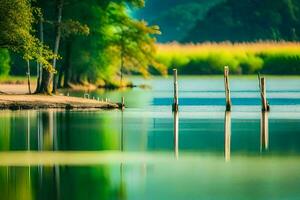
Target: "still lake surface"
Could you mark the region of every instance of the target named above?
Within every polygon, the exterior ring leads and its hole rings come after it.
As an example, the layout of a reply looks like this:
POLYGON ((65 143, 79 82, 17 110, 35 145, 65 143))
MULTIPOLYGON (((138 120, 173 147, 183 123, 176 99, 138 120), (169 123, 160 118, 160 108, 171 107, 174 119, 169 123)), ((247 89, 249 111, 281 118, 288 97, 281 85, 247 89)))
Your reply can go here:
MULTIPOLYGON (((172 114, 171 109, 173 90, 172 78, 163 78, 155 77, 149 81, 136 77, 132 78, 135 84, 147 83, 152 89, 137 88, 121 91, 92 91, 90 97, 107 99, 119 102, 124 95, 127 108, 122 112, 118 110, 108 111, 99 111, 95 110, 81 111, 44 110, 36 111, 1 111, 0 118, 0 199, 125 199, 148 200, 170 199, 174 200, 215 199, 300 199, 300 77, 267 77, 267 96, 272 110, 266 114, 260 113, 260 96, 256 77, 242 76, 230 77, 231 92, 233 107, 231 113, 225 113, 224 85, 222 76, 179 76, 179 114, 172 114)), ((83 92, 67 91, 74 96, 83 96, 83 92)))

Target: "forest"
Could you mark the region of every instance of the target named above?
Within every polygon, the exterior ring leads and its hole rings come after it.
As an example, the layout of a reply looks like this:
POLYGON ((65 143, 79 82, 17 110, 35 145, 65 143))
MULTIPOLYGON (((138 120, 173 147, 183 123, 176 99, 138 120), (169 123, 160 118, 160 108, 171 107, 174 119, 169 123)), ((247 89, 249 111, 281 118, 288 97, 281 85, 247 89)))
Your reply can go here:
POLYGON ((128 10, 144 7, 144 0, 88 0, 84 1, 72 0, 56 0, 50 1, 34 0, 1 0, 0 41, 0 72, 2 76, 9 74, 24 75, 24 68, 28 76, 32 74, 37 75, 37 84, 36 93, 55 93, 57 88, 68 87, 70 83, 81 83, 90 82, 105 87, 110 87, 126 85, 126 81, 122 79, 122 74, 128 72, 141 74, 147 77, 149 66, 163 72, 161 65, 155 60, 155 35, 160 34, 159 28, 155 26, 148 26, 147 22, 130 17, 128 10))
POLYGON ((287 41, 299 41, 300 31, 300 0, 242 0, 244 1, 236 0, 227 0, 220 3, 211 8, 206 14, 203 19, 198 21, 195 25, 182 40, 182 42, 199 42, 210 41, 219 42, 223 41, 240 42, 250 42, 262 40, 267 40, 278 41, 282 40, 287 41))
POLYGON ((147 0, 145 6, 141 9, 136 10, 132 13, 134 17, 140 19, 144 19, 152 24, 157 24, 160 28, 162 34, 156 36, 159 43, 171 42, 176 41, 181 41, 188 34, 189 30, 193 28, 199 20, 202 20, 208 11, 214 6, 224 1, 225 0, 162 0, 147 0))

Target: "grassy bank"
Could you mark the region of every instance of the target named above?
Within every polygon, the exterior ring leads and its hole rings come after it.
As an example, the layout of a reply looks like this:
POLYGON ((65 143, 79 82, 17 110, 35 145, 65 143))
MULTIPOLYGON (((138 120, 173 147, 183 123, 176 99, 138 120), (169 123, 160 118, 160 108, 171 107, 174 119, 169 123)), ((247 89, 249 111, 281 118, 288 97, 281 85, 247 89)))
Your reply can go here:
POLYGON ((226 65, 230 66, 231 73, 238 74, 253 74, 259 72, 267 74, 300 74, 300 43, 282 42, 277 43, 273 42, 259 42, 255 43, 241 43, 237 44, 227 43, 215 43, 193 44, 181 45, 176 43, 164 44, 158 44, 158 60, 162 63, 170 70, 173 68, 177 68, 180 74, 219 74, 223 73, 223 67, 226 65))

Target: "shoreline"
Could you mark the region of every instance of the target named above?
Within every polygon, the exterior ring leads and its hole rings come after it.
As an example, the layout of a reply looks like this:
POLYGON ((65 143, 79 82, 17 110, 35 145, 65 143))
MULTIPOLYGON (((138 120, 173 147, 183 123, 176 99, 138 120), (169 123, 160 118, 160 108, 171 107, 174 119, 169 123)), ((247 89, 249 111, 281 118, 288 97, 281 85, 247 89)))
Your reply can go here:
POLYGON ((0 110, 26 110, 31 109, 35 110, 36 109, 64 109, 68 110, 75 109, 114 109, 121 109, 122 105, 119 103, 115 103, 82 98, 76 97, 61 96, 57 96, 53 95, 53 96, 44 95, 30 94, 32 95, 26 94, 0 94, 0 110))

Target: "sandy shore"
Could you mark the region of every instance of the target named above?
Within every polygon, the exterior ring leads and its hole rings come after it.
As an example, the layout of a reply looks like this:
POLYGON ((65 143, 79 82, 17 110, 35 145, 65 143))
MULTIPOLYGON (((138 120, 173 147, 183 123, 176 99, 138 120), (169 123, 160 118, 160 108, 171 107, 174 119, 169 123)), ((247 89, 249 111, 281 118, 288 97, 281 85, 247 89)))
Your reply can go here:
MULTIPOLYGON (((7 94, 25 94, 29 93, 28 86, 27 84, 14 84, 0 83, 0 95, 2 91, 3 92, 7 94)), ((70 84, 72 88, 70 89, 75 90, 88 91, 92 91, 97 89, 98 88, 94 85, 88 85, 82 86, 84 85, 78 85, 70 84)), ((31 84, 31 91, 34 92, 36 88, 36 86, 35 84, 31 84)))
MULTIPOLYGON (((28 86, 25 84, 0 84, 0 95, 1 93, 2 92, 8 94, 24 94, 28 93, 28 86)), ((34 91, 35 91, 36 86, 35 85, 31 85, 31 90, 34 91)))
POLYGON ((120 107, 120 105, 116 103, 105 102, 94 100, 75 97, 58 96, 36 95, 26 95, 16 94, 12 95, 2 94, 0 96, 0 109, 9 109, 13 110, 24 109, 44 109, 49 108, 72 109, 90 109, 94 108, 103 109, 116 109, 120 107))
POLYGON ((56 95, 51 96, 47 95, 33 95, 25 94, 28 92, 28 88, 24 85, 20 85, 0 84, 0 109, 9 109, 13 110, 24 109, 45 109, 49 108, 70 109, 94 109, 92 108, 101 109, 115 109, 120 108, 120 104, 94 100, 75 97, 71 97, 56 95))

